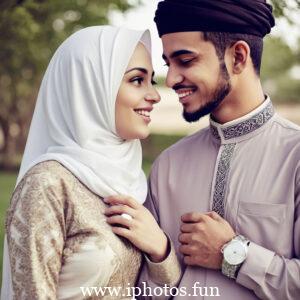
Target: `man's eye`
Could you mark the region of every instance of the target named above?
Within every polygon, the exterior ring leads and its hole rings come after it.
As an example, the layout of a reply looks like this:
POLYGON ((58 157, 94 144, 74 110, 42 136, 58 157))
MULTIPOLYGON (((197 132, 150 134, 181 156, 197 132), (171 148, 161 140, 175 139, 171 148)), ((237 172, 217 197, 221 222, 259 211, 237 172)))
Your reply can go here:
POLYGON ((169 67, 171 65, 168 63, 166 63, 162 66, 166 66, 169 67))
POLYGON ((157 85, 157 82, 154 80, 152 80, 151 83, 153 85, 157 85))
POLYGON ((183 65, 187 65, 193 61, 194 59, 195 58, 192 58, 188 59, 180 60, 180 63, 183 65))
POLYGON ((136 85, 141 85, 144 80, 144 78, 142 77, 135 77, 131 79, 130 82, 132 82, 136 85))

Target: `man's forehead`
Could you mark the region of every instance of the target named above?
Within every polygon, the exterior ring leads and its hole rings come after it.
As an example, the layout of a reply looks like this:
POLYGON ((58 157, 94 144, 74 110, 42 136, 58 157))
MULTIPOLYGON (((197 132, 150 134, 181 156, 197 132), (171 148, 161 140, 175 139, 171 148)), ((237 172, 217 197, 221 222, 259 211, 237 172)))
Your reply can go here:
POLYGON ((193 31, 195 32, 179 32, 166 34, 161 37, 163 46, 164 54, 164 55, 168 57, 169 56, 176 51, 185 50, 187 50, 193 52, 197 52, 201 47, 202 49, 201 44, 205 42, 202 37, 202 32, 197 32, 193 31))
POLYGON ((161 38, 164 43, 164 41, 173 42, 178 41, 184 42, 193 41, 197 41, 201 40, 203 35, 202 32, 198 31, 193 31, 189 32, 176 32, 172 33, 164 34, 161 38))

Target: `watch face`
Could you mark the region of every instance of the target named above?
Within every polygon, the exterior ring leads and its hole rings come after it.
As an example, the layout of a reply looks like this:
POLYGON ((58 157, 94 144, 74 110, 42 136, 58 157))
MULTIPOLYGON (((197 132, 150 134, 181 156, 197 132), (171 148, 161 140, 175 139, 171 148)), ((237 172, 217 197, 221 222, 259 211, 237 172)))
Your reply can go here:
POLYGON ((224 250, 224 257, 227 262, 231 265, 238 265, 242 263, 245 259, 247 254, 247 249, 245 245, 242 242, 238 241, 233 241, 229 244, 228 244, 224 250))

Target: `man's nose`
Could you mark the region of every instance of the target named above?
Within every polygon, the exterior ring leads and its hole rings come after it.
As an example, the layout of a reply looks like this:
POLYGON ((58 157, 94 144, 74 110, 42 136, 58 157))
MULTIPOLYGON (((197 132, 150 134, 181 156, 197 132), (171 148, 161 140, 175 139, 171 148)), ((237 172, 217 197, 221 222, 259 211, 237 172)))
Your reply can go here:
POLYGON ((172 88, 177 84, 181 83, 184 79, 184 77, 173 68, 169 67, 166 79, 166 85, 171 88, 172 88))

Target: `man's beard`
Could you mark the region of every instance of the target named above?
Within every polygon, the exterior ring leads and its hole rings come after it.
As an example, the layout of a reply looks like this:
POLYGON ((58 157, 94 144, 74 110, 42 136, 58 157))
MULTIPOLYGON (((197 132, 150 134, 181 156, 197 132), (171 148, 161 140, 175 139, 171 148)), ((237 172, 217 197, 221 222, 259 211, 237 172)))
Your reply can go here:
POLYGON ((193 122, 197 121, 202 117, 209 114, 215 110, 213 109, 216 109, 229 93, 231 90, 231 86, 229 74, 225 64, 223 60, 220 64, 220 73, 218 82, 217 87, 209 100, 204 106, 200 107, 197 111, 188 113, 190 112, 183 111, 183 118, 188 122, 193 122))

